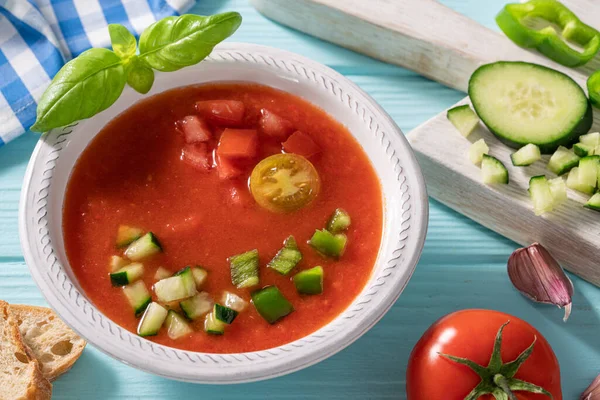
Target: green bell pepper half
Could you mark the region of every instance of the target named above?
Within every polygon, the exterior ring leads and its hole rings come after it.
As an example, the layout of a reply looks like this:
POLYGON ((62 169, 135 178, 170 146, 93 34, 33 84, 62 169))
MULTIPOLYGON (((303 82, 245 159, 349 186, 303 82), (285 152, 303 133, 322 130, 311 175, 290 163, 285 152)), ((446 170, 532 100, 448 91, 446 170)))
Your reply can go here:
POLYGON ((568 67, 575 67, 585 64, 594 57, 600 48, 600 32, 584 23, 572 12, 566 6, 555 0, 531 0, 525 3, 509 4, 496 16, 496 21, 501 30, 514 42, 521 47, 534 48, 552 60, 568 67), (531 23, 536 19, 542 19, 551 24, 539 30, 531 28, 531 23), (568 41, 582 47, 582 52, 569 46, 568 41), (560 34, 554 26, 560 27, 560 34))

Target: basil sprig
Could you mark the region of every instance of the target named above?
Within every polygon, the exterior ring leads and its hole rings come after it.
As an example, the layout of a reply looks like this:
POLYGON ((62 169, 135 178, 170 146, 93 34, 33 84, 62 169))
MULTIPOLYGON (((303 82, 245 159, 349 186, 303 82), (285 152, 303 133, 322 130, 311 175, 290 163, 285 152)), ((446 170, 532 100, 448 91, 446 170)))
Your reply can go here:
POLYGON ((196 64, 208 56, 216 45, 233 34, 241 24, 242 16, 236 12, 229 12, 211 16, 187 15, 168 17, 154 23, 144 30, 139 39, 139 47, 134 37, 124 26, 117 24, 109 24, 109 32, 113 50, 98 48, 89 49, 64 65, 54 78, 38 103, 36 123, 29 129, 38 132, 42 132, 69 124, 95 115, 111 106, 119 97, 127 84, 140 93, 145 94, 151 89, 154 81, 154 70, 169 72, 196 64))

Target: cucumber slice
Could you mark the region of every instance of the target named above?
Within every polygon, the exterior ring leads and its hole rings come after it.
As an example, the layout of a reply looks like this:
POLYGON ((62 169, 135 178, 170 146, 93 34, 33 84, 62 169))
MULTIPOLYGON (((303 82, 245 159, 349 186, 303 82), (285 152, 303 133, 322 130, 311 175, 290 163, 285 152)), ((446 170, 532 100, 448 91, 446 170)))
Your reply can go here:
POLYGON ((214 304, 214 308, 213 312, 216 319, 226 324, 230 324, 234 321, 238 314, 238 312, 228 307, 218 304, 214 304))
POLYGON ((302 271, 298 273, 293 277, 293 281, 298 293, 303 294, 311 295, 320 294, 323 292, 323 269, 321 266, 317 266, 310 269, 302 271))
POLYGON ((600 193, 597 193, 592 196, 584 206, 585 207, 596 211, 600 211, 600 193))
POLYGON ((203 268, 199 267, 193 267, 192 270, 193 279, 194 279, 197 289, 199 289, 204 285, 206 281, 208 276, 208 272, 203 268))
POLYGON ((166 309, 159 304, 155 302, 151 302, 148 306, 138 326, 138 335, 143 337, 148 336, 153 336, 157 335, 165 320, 167 316, 168 312, 166 309))
POLYGON ((580 136, 579 138, 579 142, 581 143, 595 148, 596 147, 600 145, 600 133, 598 132, 592 132, 594 133, 590 133, 580 136))
POLYGON ((517 151, 511 155, 511 161, 514 166, 528 166, 541 159, 541 153, 539 147, 534 144, 528 144, 517 151))
POLYGON ((572 189, 583 193, 590 194, 594 194, 595 186, 583 185, 579 179, 579 167, 574 167, 569 173, 566 183, 566 186, 572 189))
POLYGON ((596 149, 592 146, 587 145, 582 143, 577 143, 573 146, 573 150, 576 155, 580 157, 584 157, 589 155, 593 155, 596 149))
POLYGON ((117 256, 113 255, 115 256, 111 256, 109 264, 111 273, 112 272, 114 272, 124 267, 129 264, 129 262, 121 257, 117 256))
POLYGON ((116 242, 117 247, 124 247, 128 245, 141 237, 143 233, 143 229, 135 228, 125 225, 120 225, 118 228, 116 242))
POLYGON ((328 221, 326 229, 331 232, 335 234, 340 233, 347 230, 351 224, 351 219, 349 214, 344 210, 340 208, 337 208, 332 215, 328 221))
POLYGON ((324 229, 322 230, 316 230, 308 243, 320 254, 338 259, 343 255, 347 242, 347 237, 343 234, 334 234, 324 229))
POLYGON ((204 315, 212 310, 213 306, 213 301, 209 294, 205 292, 200 292, 190 298, 180 302, 180 306, 183 313, 189 320, 194 320, 204 315))
POLYGON ((150 304, 152 300, 151 295, 143 281, 138 281, 133 284, 123 287, 123 291, 130 304, 134 310, 135 316, 139 316, 145 311, 146 307, 150 304))
POLYGON ((144 273, 144 266, 140 263, 132 263, 110 274, 111 284, 114 286, 124 286, 134 282, 142 277, 144 273))
POLYGON ((238 312, 241 312, 245 310, 248 304, 245 300, 235 294, 225 291, 222 296, 222 301, 221 299, 222 304, 238 312))
POLYGON ((252 293, 252 302, 260 315, 268 322, 272 324, 294 311, 292 304, 284 297, 277 287, 273 286, 268 286, 252 293))
POLYGON ((486 143, 484 139, 480 139, 475 142, 470 146, 468 155, 470 160, 473 164, 478 165, 482 162, 483 155, 489 153, 489 148, 486 143))
POLYGON ((204 329, 206 333, 214 335, 222 335, 224 332, 226 324, 216 319, 215 315, 212 312, 206 315, 205 320, 204 329))
POLYGON ((499 160, 492 156, 487 155, 483 155, 481 166, 482 179, 485 184, 509 184, 509 177, 508 172, 504 165, 499 160))
POLYGON ((185 287, 186 292, 194 294, 197 292, 196 286, 196 282, 193 275, 192 268, 188 266, 176 272, 173 276, 179 276, 182 280, 185 287))
POLYGON ((284 242, 284 246, 278 252, 275 256, 267 265, 268 267, 273 269, 283 275, 287 275, 302 259, 302 255, 298 248, 297 244, 294 237, 290 235, 284 242))
POLYGON ((242 288, 254 286, 259 283, 258 271, 259 263, 259 257, 258 250, 255 249, 229 258, 230 265, 231 281, 238 288, 242 288))
POLYGON ((171 277, 172 275, 171 271, 170 271, 163 267, 159 267, 156 271, 154 277, 155 280, 157 281, 171 277))
POLYGON ((544 154, 551 153, 561 145, 568 146, 577 141, 579 136, 588 132, 592 123, 592 108, 583 90, 574 80, 562 73, 543 66, 524 62, 498 62, 480 66, 470 77, 468 92, 476 112, 484 124, 502 141, 512 147, 518 148, 530 143, 537 145, 544 154))
POLYGON ((447 111, 447 118, 461 134, 462 136, 467 137, 469 136, 479 123, 479 119, 475 113, 468 104, 467 105, 463 105, 452 108, 447 111))
POLYGON ((162 248, 158 240, 151 231, 146 234, 129 245, 125 252, 126 257, 133 261, 137 261, 155 254, 161 252, 162 252, 162 248))
POLYGON ((598 180, 598 169, 600 165, 600 156, 593 155, 582 158, 579 163, 578 180, 582 185, 591 186, 595 188, 597 184, 598 180))
POLYGON ((165 322, 166 326, 168 330, 168 334, 169 338, 175 340, 188 335, 193 332, 193 330, 186 321, 184 317, 175 311, 173 310, 169 310, 165 322))
POLYGON ((154 290, 158 300, 162 303, 167 303, 184 299, 193 296, 197 293, 195 283, 192 275, 191 280, 192 284, 190 284, 190 277, 186 274, 182 274, 174 276, 159 281, 154 284, 154 290))
POLYGON ((533 205, 535 215, 540 215, 553 210, 554 203, 554 199, 551 192, 549 184, 545 176, 533 176, 529 182, 529 192, 533 205))
POLYGON ((560 177, 549 180, 548 182, 553 199, 554 207, 556 207, 563 203, 567 201, 567 187, 565 181, 560 177))
POLYGON ((548 163, 547 168, 551 171, 558 175, 564 174, 570 171, 574 167, 576 167, 579 163, 580 158, 572 151, 560 145, 551 157, 548 163))

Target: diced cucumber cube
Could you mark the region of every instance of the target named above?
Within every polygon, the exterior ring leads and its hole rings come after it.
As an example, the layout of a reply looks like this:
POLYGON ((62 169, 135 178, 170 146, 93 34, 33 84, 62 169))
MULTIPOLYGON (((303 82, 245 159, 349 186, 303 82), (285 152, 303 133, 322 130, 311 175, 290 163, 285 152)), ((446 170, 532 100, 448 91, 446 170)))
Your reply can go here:
POLYGON ((478 165, 482 162, 483 155, 489 153, 489 148, 484 139, 479 139, 470 146, 468 155, 470 160, 473 164, 478 165))
POLYGON ((192 276, 192 285, 189 284, 189 280, 186 275, 176 275, 159 281, 155 283, 154 288, 155 293, 159 301, 163 303, 168 303, 188 298, 196 294, 196 287, 192 276))
POLYGON ((147 306, 151 303, 151 295, 143 281, 138 281, 130 285, 123 287, 123 291, 130 304, 134 310, 135 315, 138 316, 142 314, 145 310, 147 306))
POLYGON ((551 157, 548 163, 547 168, 551 171, 558 175, 565 174, 578 165, 580 158, 572 151, 562 146, 560 146, 551 157))
POLYGON ((138 335, 145 337, 146 336, 152 336, 157 335, 165 320, 167 316, 168 312, 164 307, 159 304, 155 302, 151 302, 148 306, 138 326, 138 335))
POLYGON ((351 223, 351 219, 349 214, 344 210, 338 207, 331 216, 327 224, 326 229, 332 233, 336 234, 345 231, 350 227, 351 223))
POLYGON ((121 257, 119 256, 115 255, 111 256, 109 264, 110 268, 110 272, 115 272, 129 264, 129 262, 121 257))
POLYGON ((468 104, 467 105, 463 105, 452 108, 447 111, 447 118, 464 137, 468 137, 476 127, 479 123, 479 119, 475 112, 471 108, 468 104))
POLYGON ((273 286, 268 286, 252 293, 252 302, 259 313, 266 321, 272 324, 294 311, 292 304, 284 297, 277 287, 273 286))
POLYGON ((600 145, 600 133, 598 132, 595 132, 580 136, 579 139, 580 143, 590 146, 595 147, 599 145, 600 145))
POLYGON ((584 157, 589 155, 593 155, 594 153, 595 148, 592 146, 587 145, 580 143, 578 143, 573 146, 573 150, 576 155, 580 157, 584 157))
POLYGON ((583 184, 579 179, 579 167, 574 167, 569 173, 566 183, 567 187, 580 192, 592 195, 596 186, 591 186, 583 184))
POLYGON ((514 166, 528 166, 541 159, 541 154, 540 150, 538 146, 534 144, 528 144, 517 151, 511 155, 511 161, 514 166))
POLYGON ((596 211, 600 211, 600 193, 597 193, 592 196, 584 206, 585 207, 596 211))
POLYGON ((486 155, 484 153, 482 161, 481 166, 482 179, 485 184, 509 184, 509 178, 508 171, 503 164, 499 160, 492 156, 486 155))
POLYGON ((193 332, 193 330, 182 315, 173 310, 169 310, 166 319, 165 323, 168 330, 168 337, 174 340, 187 336, 193 332))
POLYGON ((222 304, 238 312, 241 312, 245 310, 248 304, 244 299, 237 295, 233 293, 225 291, 222 296, 222 301, 221 299, 222 304))
POLYGON ((589 186, 596 187, 598 179, 598 168, 600 164, 600 156, 587 156, 581 159, 579 163, 579 182, 583 185, 589 186))
POLYGON ((218 304, 214 304, 214 308, 213 312, 216 319, 226 324, 230 324, 234 321, 238 314, 238 312, 228 307, 218 304))
POLYGON ((545 176, 535 176, 530 179, 529 186, 529 191, 533 206, 535 215, 540 215, 553 210, 554 200, 547 180, 545 176))
POLYGON ((130 284, 139 279, 143 276, 144 272, 144 268, 143 264, 139 263, 132 263, 110 274, 111 282, 113 286, 122 286, 130 284))
POLYGON ((567 187, 565 181, 561 177, 557 177, 548 181, 550 187, 550 191, 552 195, 554 203, 554 207, 556 207, 563 203, 567 201, 567 187))
POLYGON ((201 292, 188 299, 184 300, 180 302, 180 306, 185 316, 190 320, 194 320, 204 315, 209 312, 213 309, 213 300, 207 292, 201 292))
POLYGON ((298 273, 293 277, 293 281, 296 288, 299 293, 308 295, 321 294, 323 291, 323 269, 321 266, 317 266, 310 269, 302 271, 298 273))
POLYGON ((205 320, 204 329, 206 333, 214 335, 222 335, 224 332, 226 324, 216 319, 215 315, 212 312, 206 315, 205 320))
POLYGON ((203 268, 197 266, 192 268, 192 272, 193 276, 197 289, 201 289, 203 285, 204 285, 206 281, 208 276, 208 272, 203 268))
POLYGON ((124 254, 128 258, 133 261, 137 261, 155 254, 161 252, 162 252, 162 248, 158 240, 151 231, 146 234, 129 245, 124 254))

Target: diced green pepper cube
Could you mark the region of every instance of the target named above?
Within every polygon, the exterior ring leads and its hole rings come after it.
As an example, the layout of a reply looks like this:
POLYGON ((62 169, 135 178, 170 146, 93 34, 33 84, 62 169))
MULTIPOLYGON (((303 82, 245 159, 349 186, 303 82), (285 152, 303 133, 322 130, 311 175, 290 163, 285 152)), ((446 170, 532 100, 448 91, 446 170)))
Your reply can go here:
POLYGON ((258 272, 259 264, 259 255, 258 250, 254 249, 244 253, 230 257, 229 261, 230 265, 231 281, 238 288, 250 287, 258 284, 259 282, 258 272))
POLYGON ((268 263, 268 266, 283 275, 287 275, 302 259, 302 255, 298 248, 294 237, 290 235, 284 242, 284 247, 280 249, 273 259, 268 263))
POLYGON ((252 293, 252 302, 259 313, 266 321, 272 324, 294 311, 292 304, 284 297, 277 287, 273 286, 268 286, 252 293))
POLYGON ((298 273, 293 277, 293 281, 298 292, 302 294, 314 295, 315 294, 321 294, 323 291, 323 269, 320 265, 315 267, 307 270, 302 271, 298 273))
POLYGON ((322 230, 316 230, 309 242, 310 245, 321 254, 335 258, 338 258, 342 256, 346 247, 347 239, 346 235, 342 234, 334 234, 324 229, 322 230))

